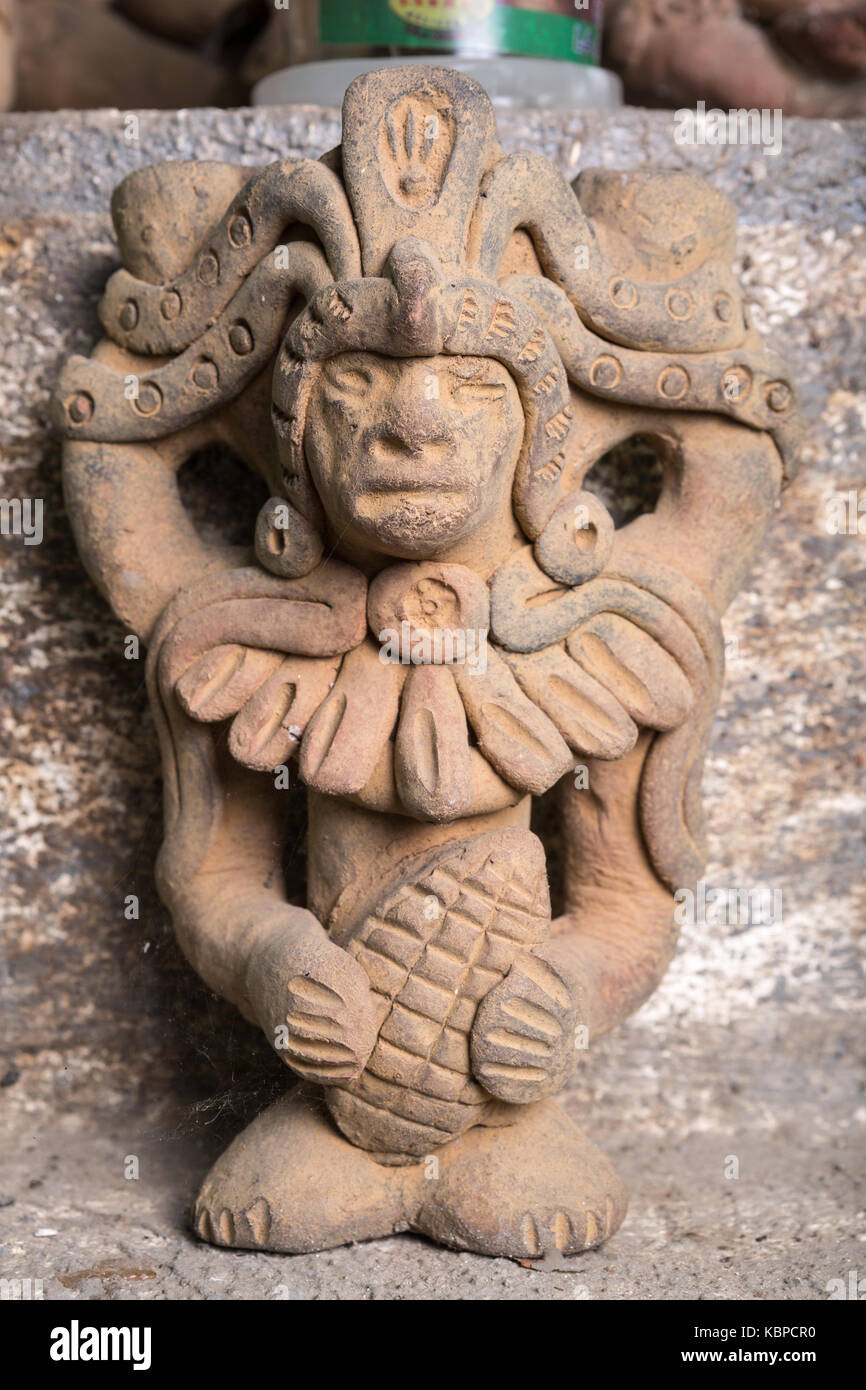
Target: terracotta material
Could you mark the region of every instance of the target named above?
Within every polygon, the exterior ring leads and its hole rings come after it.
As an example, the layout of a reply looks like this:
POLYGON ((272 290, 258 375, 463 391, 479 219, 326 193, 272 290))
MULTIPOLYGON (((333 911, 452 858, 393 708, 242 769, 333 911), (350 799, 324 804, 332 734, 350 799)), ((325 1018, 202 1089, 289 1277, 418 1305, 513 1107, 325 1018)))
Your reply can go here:
POLYGON ((242 0, 185 0, 179 5, 176 0, 116 0, 115 7, 126 17, 142 28, 164 37, 182 42, 194 43, 206 39, 223 23, 232 12, 241 9, 242 0))
POLYGON ((676 944, 671 890, 691 884, 702 868, 701 768, 723 669, 720 617, 755 560, 782 486, 795 473, 800 419, 785 365, 759 343, 730 270, 735 218, 728 200, 691 174, 584 172, 573 188, 541 157, 502 154, 484 91, 450 70, 406 67, 357 79, 345 97, 343 146, 320 161, 283 160, 261 170, 179 162, 133 173, 116 191, 112 208, 124 260, 100 306, 107 335, 90 359, 72 358, 58 388, 67 502, 86 565, 124 623, 149 644, 148 683, 164 756, 166 824, 158 878, 186 954, 206 981, 258 1024, 305 1087, 266 1111, 234 1143, 205 1180, 194 1217, 200 1235, 221 1244, 300 1252, 411 1228, 459 1248, 526 1259, 600 1244, 623 1220, 627 1198, 615 1171, 552 1102, 583 1047, 631 1013, 657 985, 676 944), (245 553, 204 541, 180 504, 175 474, 190 453, 211 440, 227 441, 266 481, 270 495, 245 553), (603 453, 638 434, 655 442, 666 474, 657 507, 619 529, 582 481, 603 453), (287 903, 281 867, 287 765, 295 759, 309 799, 307 908, 287 903), (566 910, 552 921, 543 845, 529 829, 530 798, 555 787, 561 804, 566 910))
MULTIPOLYGON (((141 29, 105 3, 82 3, 78 0, 28 0, 19 7, 15 108, 21 111, 118 107, 123 113, 143 109, 233 105, 245 100, 247 88, 239 78, 206 57, 141 29)), ((182 3, 173 6, 178 15, 185 11, 182 3)))
POLYGON ((704 101, 708 107, 782 110, 788 115, 835 118, 863 116, 866 111, 866 3, 862 0, 607 0, 605 15, 605 62, 623 77, 629 102, 675 108, 704 101))
POLYGON ((7 110, 12 106, 15 94, 15 66, 18 37, 18 13, 16 0, 0 0, 0 110, 7 110))

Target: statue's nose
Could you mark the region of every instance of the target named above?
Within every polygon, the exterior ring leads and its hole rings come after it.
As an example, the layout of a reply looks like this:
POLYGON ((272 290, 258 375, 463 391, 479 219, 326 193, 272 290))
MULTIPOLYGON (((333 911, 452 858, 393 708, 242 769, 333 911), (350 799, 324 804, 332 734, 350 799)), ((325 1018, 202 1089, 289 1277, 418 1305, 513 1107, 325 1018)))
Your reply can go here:
POLYGON ((407 457, 422 455, 428 458, 438 458, 444 456, 453 446, 453 438, 450 429, 432 413, 420 412, 396 412, 390 412, 380 423, 373 427, 370 437, 370 450, 373 455, 383 459, 396 460, 407 457))

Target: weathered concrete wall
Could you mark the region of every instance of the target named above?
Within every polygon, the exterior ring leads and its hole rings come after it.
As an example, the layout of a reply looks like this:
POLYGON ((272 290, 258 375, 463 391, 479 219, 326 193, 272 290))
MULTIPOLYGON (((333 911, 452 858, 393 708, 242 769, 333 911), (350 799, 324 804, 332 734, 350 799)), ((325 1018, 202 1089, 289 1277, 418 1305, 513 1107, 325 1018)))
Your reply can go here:
MULTIPOLYGON (((568 1097, 573 1112, 617 1161, 633 1191, 632 1214, 622 1236, 583 1263, 581 1278, 593 1296, 817 1296, 862 1255, 862 1196, 862 979, 856 939, 864 923, 864 702, 866 698, 866 537, 827 532, 827 501, 852 489, 866 500, 866 174, 864 126, 789 120, 778 158, 749 147, 677 147, 670 115, 629 110, 615 115, 513 115, 500 122, 506 147, 534 146, 573 176, 581 166, 692 168, 732 195, 741 212, 740 266, 758 325, 790 359, 802 390, 809 429, 802 476, 784 498, 764 556, 727 618, 729 673, 704 783, 712 831, 708 886, 781 890, 781 921, 688 926, 677 958, 657 996, 625 1029, 593 1047, 568 1097), (740 1180, 724 1178, 727 1155, 740 1158, 740 1180)), ((0 656, 4 1049, 0 1093, 12 1140, 0 1184, 17 1202, 0 1213, 12 1232, 13 1264, 39 1225, 61 1230, 54 1255, 36 1241, 46 1273, 95 1269, 104 1255, 99 1223, 124 1221, 131 1268, 158 1226, 168 1295, 208 1296, 224 1255, 190 1249, 179 1233, 178 1174, 191 1192, 212 1151, 283 1076, 265 1041, 201 986, 178 953, 152 882, 162 812, 155 739, 146 705, 142 662, 124 660, 123 633, 81 571, 62 505, 58 443, 48 427, 48 401, 60 362, 99 336, 95 305, 117 256, 106 208, 112 186, 130 169, 164 158, 206 157, 260 164, 283 155, 320 153, 340 139, 337 112, 300 109, 140 113, 137 129, 122 113, 7 117, 0 122, 0 497, 44 498, 43 543, 3 538, 0 656), (122 1156, 148 1151, 152 1184, 123 1184, 122 1156), (140 920, 124 919, 128 894, 140 898, 140 920)), ((448 1296, 447 1269, 467 1297, 575 1297, 568 1279, 513 1271, 488 1285, 489 1262, 430 1253, 427 1265, 408 1238, 389 1245, 410 1296, 448 1296)), ((381 1246, 290 1263, 306 1292, 332 1271, 331 1296, 382 1296, 381 1246)), ((258 494, 219 459, 196 470, 211 483, 209 500, 190 478, 189 501, 210 521, 254 511, 258 494)), ((286 1261, 250 1256, 234 1293, 254 1298, 285 1278, 286 1261)), ((296 886, 303 873, 301 801, 293 863, 296 886)), ((94 1290, 82 1279, 55 1287, 55 1297, 94 1290)))

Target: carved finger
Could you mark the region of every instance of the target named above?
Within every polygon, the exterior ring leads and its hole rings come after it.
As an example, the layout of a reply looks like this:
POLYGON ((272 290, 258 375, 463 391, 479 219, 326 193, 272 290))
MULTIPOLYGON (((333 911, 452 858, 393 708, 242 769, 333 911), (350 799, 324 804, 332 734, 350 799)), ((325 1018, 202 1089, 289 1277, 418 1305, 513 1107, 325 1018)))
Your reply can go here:
POLYGON ((649 634, 627 619, 613 613, 606 613, 593 618, 568 639, 568 650, 586 671, 608 689, 637 723, 661 731, 674 728, 683 722, 693 705, 695 694, 686 676, 674 658, 649 634))
POLYGON ((378 648, 368 639, 346 657, 333 689, 309 723, 301 747, 300 770, 303 780, 318 791, 332 795, 356 794, 366 785, 373 773, 382 750, 388 743, 398 712, 400 692, 405 671, 401 666, 380 662, 378 648))
POLYGON ((428 665, 411 669, 404 689, 395 746, 395 779, 403 805, 412 813, 438 820, 451 820, 467 813, 472 801, 472 783, 470 753, 465 713, 451 673, 447 667, 428 665))
POLYGON ((557 972, 537 955, 522 957, 504 981, 485 998, 479 1007, 472 1033, 471 1050, 473 1073, 485 1088, 500 1099, 513 1103, 524 1103, 550 1093, 561 1085, 573 1061, 572 1038, 578 1011, 565 984, 557 972))
POLYGON ((306 1013, 296 1010, 288 1010, 286 1016, 286 1022, 295 1035, 307 1041, 330 1040, 339 1040, 344 1024, 339 1018, 333 1015, 306 1013))
POLYGON ((276 653, 247 648, 237 644, 225 644, 213 648, 191 664, 177 682, 175 692, 180 703, 189 716, 201 722, 217 722, 235 715, 256 691, 281 664, 281 656, 276 653))
POLYGON ((475 731, 481 750, 498 772, 510 782, 525 791, 541 794, 555 783, 572 766, 572 757, 566 744, 552 721, 524 695, 505 662, 491 648, 488 652, 488 669, 483 673, 455 666, 454 674, 469 720, 475 731))
POLYGON ((248 701, 233 722, 229 737, 229 749, 233 756, 245 766, 261 770, 270 770, 284 763, 298 749, 307 723, 328 694, 335 681, 339 668, 339 661, 291 657, 280 661, 248 701))
POLYGON ((630 751, 637 739, 638 728, 611 692, 568 656, 561 646, 554 646, 537 653, 523 655, 505 652, 504 656, 525 694, 547 714, 574 752, 605 760, 618 759, 630 751))
POLYGON ((290 1044, 284 1055, 288 1065, 305 1079, 326 1084, 346 1083, 355 1080, 360 1073, 363 1063, 350 1048, 334 1043, 321 1044, 313 1048, 297 1047, 290 1037, 290 1044))

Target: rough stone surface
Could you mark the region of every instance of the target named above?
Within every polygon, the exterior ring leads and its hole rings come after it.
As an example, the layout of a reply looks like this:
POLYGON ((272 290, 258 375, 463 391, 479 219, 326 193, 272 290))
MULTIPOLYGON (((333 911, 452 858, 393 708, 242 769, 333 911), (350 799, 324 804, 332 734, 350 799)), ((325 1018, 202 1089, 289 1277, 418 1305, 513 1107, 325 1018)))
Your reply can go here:
MULTIPOLYGON (((0 435, 3 497, 44 498, 45 538, 39 547, 4 537, 2 666, 3 836, 4 1153, 0 1174, 3 1276, 44 1278, 47 1297, 276 1297, 329 1298, 819 1297, 864 1256, 862 975, 856 944, 863 920, 864 537, 828 533, 826 504, 835 495, 865 489, 866 388, 861 328, 865 307, 863 126, 789 120, 777 160, 750 148, 677 147, 666 113, 502 117, 506 148, 535 147, 571 173, 585 166, 691 168, 733 196, 741 217, 739 270, 759 328, 786 356, 802 389, 808 432, 803 474, 784 498, 763 558, 727 616, 728 675, 704 784, 712 831, 708 886, 781 889, 781 921, 689 926, 662 989, 626 1027, 595 1045, 565 1100, 572 1115, 616 1162, 632 1194, 630 1216, 618 1236, 564 1273, 445 1253, 408 1236, 311 1257, 244 1256, 201 1247, 185 1230, 183 1205, 221 1145, 282 1085, 281 1067, 257 1033, 198 983, 176 949, 150 873, 160 834, 160 791, 141 662, 123 660, 123 634, 81 572, 61 502, 58 443, 48 429, 48 399, 61 361, 99 336, 95 305, 117 256, 106 211, 111 188, 128 170, 158 159, 195 157, 251 162, 324 151, 340 139, 336 112, 300 109, 140 115, 139 141, 127 141, 121 113, 4 118, 0 132, 6 176, 0 198, 0 435), (140 1181, 124 1181, 123 1158, 140 1156, 140 1181), (139 895, 140 920, 124 919, 126 895, 139 895), (724 1177, 727 1157, 739 1159, 739 1179, 724 1177)), ((262 498, 221 456, 188 469, 188 501, 206 519, 253 517, 262 498)), ((297 795, 296 884, 303 870, 303 812, 297 795)))

